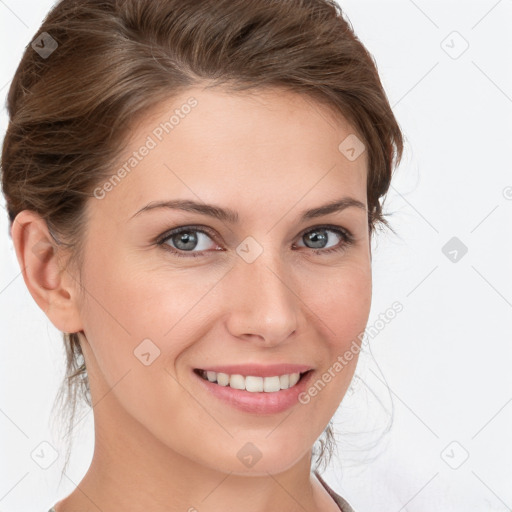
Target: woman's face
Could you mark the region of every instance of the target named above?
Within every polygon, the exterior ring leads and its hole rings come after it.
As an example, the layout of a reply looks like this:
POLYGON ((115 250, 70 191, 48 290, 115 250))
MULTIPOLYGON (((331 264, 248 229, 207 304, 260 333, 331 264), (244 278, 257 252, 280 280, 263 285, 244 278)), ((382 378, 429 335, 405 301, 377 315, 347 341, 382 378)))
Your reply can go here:
POLYGON ((87 205, 88 219, 82 273, 84 294, 77 305, 86 339, 82 337, 95 409, 96 428, 108 438, 137 436, 141 446, 158 446, 205 466, 227 472, 261 474, 284 471, 306 455, 337 409, 349 385, 357 360, 356 344, 367 323, 371 301, 371 262, 366 205, 366 152, 362 152, 350 125, 313 100, 277 89, 237 94, 194 88, 151 111, 132 131, 130 146, 109 179, 101 182, 87 205), (231 380, 234 385, 286 387, 287 377, 263 379, 310 370, 295 386, 279 391, 255 392, 228 387, 200 377, 196 369, 261 378, 231 380), (346 207, 323 213, 315 210, 345 198, 346 207), (184 207, 153 207, 156 203, 184 201, 184 207), (181 233, 168 234, 175 228, 183 228, 181 233), (343 357, 351 349, 352 359, 343 357))

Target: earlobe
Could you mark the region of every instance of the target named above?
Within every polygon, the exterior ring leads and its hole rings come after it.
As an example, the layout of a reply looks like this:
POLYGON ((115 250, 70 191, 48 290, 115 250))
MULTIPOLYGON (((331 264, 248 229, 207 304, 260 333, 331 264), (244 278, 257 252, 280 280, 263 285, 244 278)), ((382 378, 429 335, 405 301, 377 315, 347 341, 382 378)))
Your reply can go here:
POLYGON ((18 262, 27 288, 38 305, 45 313, 56 328, 64 332, 75 332, 82 329, 76 298, 77 294, 73 283, 74 279, 66 279, 67 270, 61 267, 59 259, 59 247, 51 235, 44 219, 34 211, 28 210, 23 210, 15 217, 11 230, 11 234, 18 262))

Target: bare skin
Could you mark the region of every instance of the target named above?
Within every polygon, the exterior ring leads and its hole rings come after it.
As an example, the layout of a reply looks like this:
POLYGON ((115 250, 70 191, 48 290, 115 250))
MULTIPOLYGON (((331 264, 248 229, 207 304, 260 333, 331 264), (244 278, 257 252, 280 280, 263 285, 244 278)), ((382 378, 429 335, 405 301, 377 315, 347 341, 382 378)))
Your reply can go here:
POLYGON ((309 364, 314 370, 313 383, 322 377, 365 328, 371 306, 371 257, 366 208, 366 153, 351 161, 337 147, 354 129, 343 119, 312 100, 279 89, 237 94, 197 87, 159 105, 133 126, 128 148, 115 171, 152 136, 157 144, 101 198, 89 198, 81 290, 76 272, 64 268, 65 252, 50 249, 52 239, 43 220, 33 212, 23 210, 13 223, 12 236, 27 288, 53 324, 63 332, 80 332, 94 406, 95 444, 92 464, 76 490, 56 505, 56 512, 220 511, 241 510, 247 512, 338 511, 338 507, 310 470, 311 448, 337 409, 348 388, 357 363, 357 353, 307 404, 297 403, 283 412, 259 415, 241 411, 205 392, 192 369, 218 364, 283 363, 309 364), (236 210, 240 221, 234 224, 199 213, 162 208, 135 213, 152 201, 186 199, 236 210), (363 204, 301 221, 301 213, 347 196, 363 204), (198 237, 196 246, 184 249, 177 234, 159 245, 154 241, 172 228, 194 225, 208 232, 188 231, 198 237), (158 141, 153 131, 192 96, 198 104, 158 141), (235 251, 247 237, 253 237, 263 252, 250 264, 235 251), (159 355, 147 366, 133 353, 145 338, 158 347, 159 355), (248 441, 257 447, 262 457, 253 467, 246 467, 236 454, 248 441), (308 233, 324 225, 325 245, 316 245, 308 233), (44 257, 31 249, 42 241, 50 247, 44 257), (334 228, 350 231, 355 241, 348 243, 334 228), (339 251, 324 252, 338 245, 339 251))

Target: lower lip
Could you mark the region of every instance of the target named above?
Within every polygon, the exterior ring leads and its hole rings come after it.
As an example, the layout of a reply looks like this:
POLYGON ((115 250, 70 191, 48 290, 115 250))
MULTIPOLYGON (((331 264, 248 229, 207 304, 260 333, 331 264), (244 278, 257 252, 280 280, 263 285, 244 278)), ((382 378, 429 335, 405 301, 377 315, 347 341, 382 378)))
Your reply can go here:
POLYGON ((312 376, 313 370, 304 374, 301 378, 293 387, 275 392, 251 392, 244 390, 235 389, 228 386, 222 386, 204 379, 192 370, 192 372, 195 377, 208 392, 232 406, 244 412, 260 414, 274 414, 285 411, 294 405, 299 403, 298 396, 305 391, 312 376))

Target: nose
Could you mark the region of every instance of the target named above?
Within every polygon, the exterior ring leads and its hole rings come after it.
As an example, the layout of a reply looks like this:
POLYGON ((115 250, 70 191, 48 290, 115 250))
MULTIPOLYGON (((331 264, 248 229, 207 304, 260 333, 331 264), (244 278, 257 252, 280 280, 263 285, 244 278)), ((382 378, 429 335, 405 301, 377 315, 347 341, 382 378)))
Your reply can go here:
POLYGON ((242 259, 236 261, 235 266, 231 271, 229 278, 225 280, 226 292, 229 296, 225 303, 227 308, 227 328, 231 335, 242 339, 255 340, 266 346, 275 346, 292 339, 292 334, 297 330, 301 311, 301 301, 298 295, 291 270, 279 257, 270 255, 268 251, 264 251, 255 261, 249 263, 242 259))

